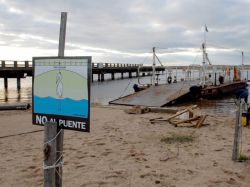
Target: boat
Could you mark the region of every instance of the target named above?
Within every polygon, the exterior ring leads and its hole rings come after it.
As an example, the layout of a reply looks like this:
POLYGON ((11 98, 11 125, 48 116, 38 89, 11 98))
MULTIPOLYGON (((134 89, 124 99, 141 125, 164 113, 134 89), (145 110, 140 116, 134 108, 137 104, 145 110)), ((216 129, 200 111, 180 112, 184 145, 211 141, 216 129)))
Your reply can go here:
MULTIPOLYGON (((212 67, 212 65, 208 57, 208 55, 206 51, 206 44, 205 41, 202 45, 203 59, 203 63, 202 67, 203 73, 202 84, 201 95, 200 93, 201 98, 206 99, 221 98, 226 95, 233 94, 234 94, 240 89, 244 89, 247 85, 247 80, 241 80, 241 72, 239 67, 235 66, 233 68, 233 80, 230 79, 230 75, 232 70, 232 67, 228 67, 224 70, 224 74, 219 76, 218 81, 216 74, 217 76, 216 70, 215 72, 213 68, 214 80, 215 81, 211 81, 212 78, 211 73, 207 73, 207 65, 211 67, 212 67), (225 78, 227 76, 229 80, 226 83, 225 78), (210 76, 205 76, 208 74, 210 76)), ((243 61, 244 57, 244 53, 242 51, 242 59, 241 70, 243 70, 244 65, 243 61)))

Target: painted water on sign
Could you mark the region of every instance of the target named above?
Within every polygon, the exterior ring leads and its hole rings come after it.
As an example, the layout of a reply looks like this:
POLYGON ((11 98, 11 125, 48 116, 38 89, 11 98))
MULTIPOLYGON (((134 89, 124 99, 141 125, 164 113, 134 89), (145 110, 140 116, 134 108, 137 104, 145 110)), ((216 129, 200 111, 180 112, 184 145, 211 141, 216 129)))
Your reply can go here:
POLYGON ((35 101, 36 105, 34 105, 34 111, 35 113, 56 115, 69 116, 82 117, 87 118, 88 116, 88 110, 85 109, 88 108, 88 100, 75 100, 68 98, 60 99, 60 100, 52 98, 52 97, 41 98, 36 96, 34 96, 34 103, 35 101), (46 110, 43 109, 46 108, 46 110))

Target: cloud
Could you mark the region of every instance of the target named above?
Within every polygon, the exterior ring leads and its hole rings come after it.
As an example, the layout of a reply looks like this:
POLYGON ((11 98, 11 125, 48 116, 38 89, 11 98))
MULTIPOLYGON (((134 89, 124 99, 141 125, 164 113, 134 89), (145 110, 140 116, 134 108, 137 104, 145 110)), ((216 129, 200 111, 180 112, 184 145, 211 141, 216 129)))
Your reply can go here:
MULTIPOLYGON (((151 56, 152 46, 158 47, 157 52, 162 59, 166 64, 184 62, 188 64, 193 62, 195 56, 200 55, 200 46, 204 39, 204 25, 207 24, 209 32, 206 35, 208 47, 215 49, 210 51, 212 56, 218 55, 220 62, 214 61, 215 64, 220 64, 225 54, 230 56, 225 58, 228 63, 233 63, 238 56, 237 50, 243 50, 246 54, 250 53, 250 43, 248 39, 250 36, 249 20, 250 14, 249 10, 250 6, 250 2, 246 0, 214 0, 208 1, 186 0, 150 0, 146 1, 142 0, 130 0, 126 1, 116 0, 89 1, 75 0, 68 1, 60 0, 49 1, 27 0, 0 0, 0 27, 1 31, 0 46, 33 48, 39 49, 39 51, 50 51, 57 50, 57 45, 59 29, 60 12, 67 10, 68 14, 66 48, 65 54, 70 55, 72 54, 77 55, 88 54, 93 55, 94 61, 103 61, 127 63, 138 63, 151 56), (162 49, 171 49, 174 53, 163 55, 162 49), (228 48, 227 51, 219 50, 221 47, 228 48), (233 51, 231 55, 229 51, 233 51)), ((31 59, 33 54, 29 53, 31 59)), ((149 59, 147 63, 152 63, 149 59)))

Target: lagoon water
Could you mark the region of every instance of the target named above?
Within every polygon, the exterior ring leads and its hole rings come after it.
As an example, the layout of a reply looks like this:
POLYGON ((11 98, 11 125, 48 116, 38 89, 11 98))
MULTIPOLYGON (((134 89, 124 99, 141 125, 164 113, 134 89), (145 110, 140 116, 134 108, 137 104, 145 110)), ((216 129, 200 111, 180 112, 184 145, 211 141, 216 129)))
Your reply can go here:
MULTIPOLYGON (((105 75, 105 79, 110 79, 103 82, 96 82, 97 77, 94 76, 94 81, 91 85, 91 103, 100 103, 104 105, 107 105, 109 101, 113 100, 120 97, 133 93, 133 85, 138 83, 138 78, 124 79, 119 79, 119 77, 116 77, 116 80, 109 80, 112 78, 105 75)), ((18 91, 16 87, 16 79, 8 79, 8 90, 4 89, 3 79, 0 79, 0 103, 32 103, 32 77, 28 77, 21 80, 21 89, 18 91)), ((226 114, 234 112, 236 108, 234 96, 224 98, 219 100, 201 100, 194 103, 187 103, 183 105, 196 104, 205 111, 209 113, 222 113, 226 114)), ((144 84, 148 84, 151 82, 151 78, 152 77, 149 76, 140 78, 140 83, 144 84)), ((166 84, 166 75, 159 75, 159 84, 166 84)), ((179 79, 184 78, 184 75, 179 72, 177 74, 179 79)), ((194 73, 193 76, 197 78, 198 72, 194 73)))

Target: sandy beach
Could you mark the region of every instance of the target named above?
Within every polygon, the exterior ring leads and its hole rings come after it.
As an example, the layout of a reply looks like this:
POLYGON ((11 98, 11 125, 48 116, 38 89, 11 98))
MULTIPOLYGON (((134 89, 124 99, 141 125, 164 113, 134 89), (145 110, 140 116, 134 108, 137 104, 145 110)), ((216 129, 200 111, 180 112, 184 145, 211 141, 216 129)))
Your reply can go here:
MULTIPOLYGON (((91 107, 91 132, 87 133, 68 130, 65 130, 64 149, 63 186, 80 186, 84 187, 111 186, 130 186, 135 187, 142 186, 146 187, 159 186, 211 186, 249 186, 250 182, 250 162, 233 162, 231 159, 233 144, 235 117, 234 113, 226 115, 218 115, 210 114, 205 122, 207 125, 200 128, 175 127, 167 122, 151 124, 149 120, 153 118, 170 116, 171 114, 154 113, 138 114, 128 114, 123 111, 128 107, 115 106, 97 106, 91 107), (191 137, 192 141, 180 143, 174 142, 170 143, 162 140, 174 136, 182 136, 191 137)), ((0 143, 0 186, 43 186, 43 127, 32 125, 31 118, 31 110, 25 111, 0 111, 1 120, 0 143)), ((242 151, 246 156, 250 156, 250 129, 244 127, 242 137, 242 151)))

